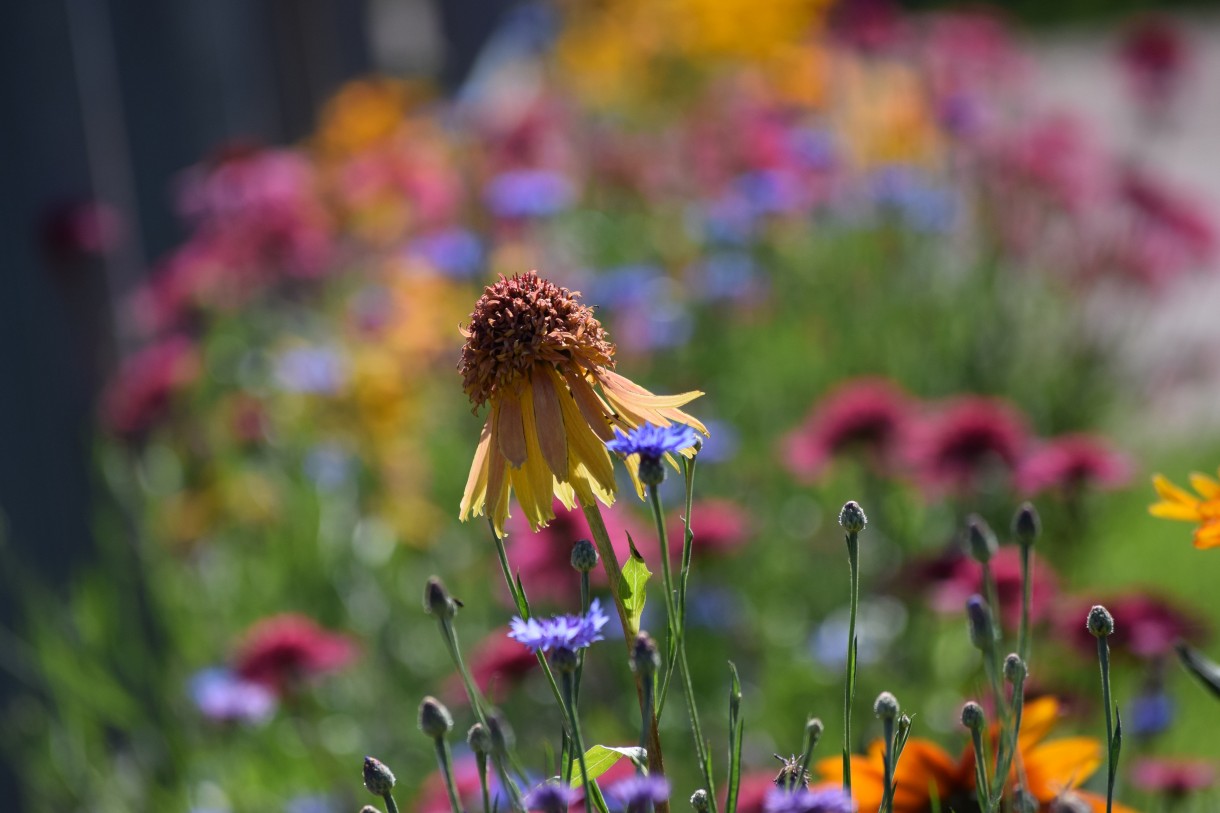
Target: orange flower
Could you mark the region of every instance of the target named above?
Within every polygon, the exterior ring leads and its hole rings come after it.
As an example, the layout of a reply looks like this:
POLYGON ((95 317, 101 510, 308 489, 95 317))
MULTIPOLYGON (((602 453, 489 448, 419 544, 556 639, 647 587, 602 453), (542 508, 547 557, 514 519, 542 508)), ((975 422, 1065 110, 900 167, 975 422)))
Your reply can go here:
MULTIPOLYGON (((481 434, 461 504, 460 519, 487 513, 502 535, 512 489, 534 530, 554 519, 554 496, 570 509, 577 503, 590 504, 594 498, 612 504, 616 491, 612 460, 604 442, 613 438, 613 426, 628 430, 646 422, 666 427, 675 421, 707 433, 702 423, 677 408, 702 394, 696 391, 673 396, 658 396, 612 371, 614 348, 590 307, 579 303, 579 295, 531 273, 505 278, 486 288, 471 316, 459 366, 466 391, 476 409, 490 401, 490 413, 481 434)), ((628 469, 642 498, 643 489, 638 480, 638 457, 627 457, 628 469)))
MULTIPOLYGON (((1105 798, 1074 789, 1101 765, 1102 748, 1097 740, 1085 737, 1070 737, 1044 743, 1059 713, 1058 702, 1052 698, 1041 698, 1026 704, 1018 745, 1019 757, 1008 778, 1008 789, 1015 789, 1019 770, 1024 774, 1026 787, 1037 799, 1044 811, 1056 799, 1068 793, 1101 813, 1105 812, 1105 798)), ((975 773, 973 749, 968 747, 957 761, 934 742, 913 737, 907 743, 896 768, 893 813, 931 813, 935 794, 940 810, 967 813, 979 810, 975 794, 975 773)), ((884 745, 878 740, 871 746, 867 755, 852 756, 852 789, 859 811, 875 809, 881 804, 884 785, 884 745)), ((842 762, 838 756, 818 762, 817 771, 826 782, 837 782, 841 776, 842 762)), ((1135 813, 1130 809, 1116 803, 1112 809, 1120 813, 1135 813)), ((998 728, 992 727, 993 755, 998 737, 998 728)))
POLYGON ((1220 546, 1220 483, 1208 476, 1200 473, 1191 473, 1190 482, 1198 497, 1172 483, 1160 474, 1154 476, 1153 483, 1161 501, 1150 506, 1149 511, 1152 515, 1163 518, 1195 522, 1199 524, 1194 534, 1194 547, 1203 549, 1220 546))

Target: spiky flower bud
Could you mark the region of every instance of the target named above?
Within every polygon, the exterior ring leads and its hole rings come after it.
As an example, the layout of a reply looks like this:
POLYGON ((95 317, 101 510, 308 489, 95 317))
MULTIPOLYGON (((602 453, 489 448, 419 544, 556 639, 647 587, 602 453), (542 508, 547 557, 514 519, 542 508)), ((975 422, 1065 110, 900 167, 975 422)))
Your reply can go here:
POLYGON ((779 788, 786 790, 790 788, 797 788, 802 789, 808 786, 810 779, 808 771, 803 768, 801 759, 795 756, 785 757, 775 754, 776 759, 781 761, 782 767, 772 782, 779 788))
POLYGON ((973 701, 969 701, 963 706, 961 714, 961 721, 964 726, 972 731, 977 730, 981 730, 985 724, 985 715, 981 705, 973 701))
POLYGON ((1013 685, 1021 685, 1027 676, 1028 672, 1026 664, 1017 653, 1010 653, 1005 659, 1003 667, 1003 672, 1006 679, 1013 685))
POLYGON ((591 571, 598 565, 599 555, 595 546, 592 542, 586 539, 581 539, 574 543, 570 559, 572 567, 579 572, 586 573, 591 571))
POLYGON ((641 456, 638 471, 640 482, 648 486, 658 486, 664 482, 667 474, 664 462, 662 459, 641 456))
POLYGON ((867 525, 867 518, 861 506, 856 501, 848 501, 843 505, 838 520, 840 524, 846 532, 856 534, 864 530, 867 525))
POLYGON ((389 768, 378 760, 370 756, 366 756, 363 765, 363 780, 366 787, 372 794, 379 796, 385 796, 390 793, 396 782, 395 776, 389 768))
POLYGON ((908 715, 904 713, 899 716, 897 723, 897 735, 900 740, 906 737, 911 729, 912 721, 908 715))
POLYGON ((448 709, 434 697, 426 696, 421 702, 418 713, 418 725, 421 731, 432 739, 441 739, 452 730, 454 724, 453 719, 448 709))
POLYGON ((980 515, 972 514, 968 520, 968 535, 971 554, 975 560, 983 564, 988 564, 998 551, 998 539, 986 521, 980 515))
POLYGON ((877 717, 884 721, 891 721, 897 718, 900 712, 900 706, 895 696, 891 693, 887 691, 882 691, 875 700, 874 708, 874 712, 877 717))
POLYGON ((694 792, 690 798, 690 803, 693 809, 698 813, 706 813, 710 808, 710 801, 707 791, 703 789, 699 789, 694 792))
POLYGON ((501 713, 497 710, 490 710, 485 716, 492 747, 491 752, 499 756, 503 756, 511 749, 514 738, 513 731, 501 713))
POLYGON ((988 651, 994 646, 995 638, 994 627, 991 610, 983 598, 977 594, 972 596, 967 600, 966 607, 969 628, 970 640, 974 646, 984 652, 988 651))
POLYGON ((824 731, 824 725, 820 718, 814 718, 808 719, 805 729, 807 739, 809 743, 809 750, 812 751, 818 743, 824 731))
POLYGON ((490 753, 492 746, 491 738, 486 728, 482 723, 477 722, 468 730, 467 737, 467 743, 471 750, 476 754, 486 754, 490 753))
POLYGON ((424 595, 424 606, 428 614, 435 616, 439 619, 445 620, 452 619, 456 612, 456 604, 439 578, 434 576, 428 579, 424 595))
POLYGON ((1115 628, 1113 616, 1103 605, 1095 605, 1090 609, 1087 619, 1087 629, 1096 638, 1107 637, 1113 633, 1115 628))
POLYGON ((1012 524, 1012 532, 1018 543, 1023 547, 1032 546, 1040 535, 1041 525, 1039 514, 1030 502, 1025 502, 1020 507, 1014 517, 1012 524))
POLYGON ((632 650, 631 669, 645 679, 651 678, 656 672, 660 665, 660 655, 654 639, 644 630, 637 634, 632 650))

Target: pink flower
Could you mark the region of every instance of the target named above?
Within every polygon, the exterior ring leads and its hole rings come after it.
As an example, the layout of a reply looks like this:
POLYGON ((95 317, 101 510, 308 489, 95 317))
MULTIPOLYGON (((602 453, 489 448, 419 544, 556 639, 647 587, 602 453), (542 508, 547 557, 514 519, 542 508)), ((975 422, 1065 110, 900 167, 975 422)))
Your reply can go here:
POLYGON ((996 469, 1010 471, 1017 465, 1026 444, 1026 432, 1023 418, 1009 403, 998 399, 970 396, 963 396, 952 400, 918 426, 908 448, 908 455, 922 483, 931 490, 970 492, 983 476, 996 469))
POLYGON ((1144 113, 1155 120, 1162 116, 1175 96, 1190 65, 1193 56, 1186 38, 1181 29, 1167 18, 1150 16, 1137 21, 1128 31, 1119 46, 1118 57, 1134 102, 1143 109, 1144 113))
POLYGON ((1175 641, 1185 639, 1197 643, 1204 643, 1209 633, 1206 623, 1192 612, 1184 609, 1172 602, 1151 593, 1136 591, 1098 601, 1095 597, 1075 599, 1056 612, 1060 634, 1084 655, 1095 657, 1096 641, 1086 628, 1085 621, 1089 607, 1100 602, 1110 611, 1115 620, 1115 631, 1108 639, 1111 649, 1117 654, 1125 653, 1140 659, 1163 658, 1172 652, 1175 641))
POLYGON ((802 425, 787 435, 783 441, 782 452, 789 470, 803 479, 817 479, 833 457, 854 452, 862 452, 867 462, 881 470, 893 461, 911 426, 912 406, 908 397, 897 385, 885 379, 875 378, 861 378, 840 385, 825 396, 814 408, 802 425))
MULTIPOLYGON (((579 600, 579 575, 570 565, 572 545, 579 539, 593 539, 582 511, 578 508, 569 511, 556 501, 554 505, 555 518, 544 528, 532 533, 523 515, 515 515, 509 519, 507 527, 507 550, 510 564, 515 573, 519 573, 531 602, 551 603, 572 610, 579 600)), ((620 563, 625 562, 630 553, 626 537, 629 533, 654 572, 660 572, 650 564, 657 562, 655 534, 638 523, 619 505, 601 508, 602 516, 620 563)), ((604 569, 600 566, 591 571, 591 583, 598 587, 605 587, 604 569)), ((503 586, 499 591, 502 602, 511 609, 511 599, 503 586)))
POLYGON ((290 692, 298 683, 342 668, 355 659, 358 648, 349 636, 326 631, 305 615, 284 614, 266 618, 258 622, 247 632, 235 658, 234 671, 241 678, 267 687, 281 696, 290 692))
POLYGON ((1019 465, 1016 476, 1017 487, 1024 493, 1030 495, 1050 490, 1058 491, 1069 495, 1077 493, 1084 488, 1111 490, 1119 488, 1129 482, 1132 468, 1128 459, 1111 447, 1108 441, 1102 437, 1082 434, 1060 436, 1044 443, 1023 459, 1019 465))
MULTIPOLYGON (((720 499, 708 499, 694 502, 692 506, 693 557, 711 554, 727 554, 747 543, 751 537, 750 519, 744 510, 731 501, 720 499)), ((682 517, 684 510, 672 511, 667 521, 667 534, 673 562, 677 562, 683 548, 684 526, 682 517)))
POLYGON ((1131 772, 1132 783, 1145 792, 1162 794, 1172 797, 1183 797, 1195 792, 1211 787, 1216 781, 1216 769, 1212 762, 1202 760, 1174 759, 1143 757, 1134 762, 1131 772))
POLYGON ((1206 265, 1215 258, 1219 242, 1215 225, 1207 210, 1199 203, 1148 172, 1128 166, 1119 178, 1118 197, 1132 219, 1119 236, 1116 261, 1120 270, 1137 279, 1155 286, 1170 280, 1186 271, 1206 265))
MULTIPOLYGON (((507 627, 491 631, 468 655, 468 663, 472 678, 481 691, 495 702, 496 696, 502 697, 528 675, 537 665, 537 659, 533 652, 507 636, 507 627)), ((460 676, 454 674, 446 688, 446 696, 449 703, 456 704, 468 702, 460 676)))
MULTIPOLYGON (((916 566, 915 572, 920 575, 903 580, 910 583, 927 585, 928 601, 935 611, 951 614, 963 613, 968 598, 974 594, 985 595, 981 565, 967 554, 955 551, 951 554, 916 566)), ((999 617, 1007 629, 1016 630, 1019 624, 1023 591, 1020 564, 1020 553, 1017 547, 1003 546, 990 562, 999 603, 999 617)), ((1034 552, 1031 556, 1032 590, 1030 614, 1031 623, 1036 624, 1048 619, 1058 595, 1057 577, 1052 568, 1034 552)))
POLYGON ((139 351, 126 360, 101 396, 101 419, 106 428, 117 435, 130 438, 142 433, 163 416, 175 394, 191 384, 199 376, 200 364, 194 344, 185 336, 173 335, 139 351))

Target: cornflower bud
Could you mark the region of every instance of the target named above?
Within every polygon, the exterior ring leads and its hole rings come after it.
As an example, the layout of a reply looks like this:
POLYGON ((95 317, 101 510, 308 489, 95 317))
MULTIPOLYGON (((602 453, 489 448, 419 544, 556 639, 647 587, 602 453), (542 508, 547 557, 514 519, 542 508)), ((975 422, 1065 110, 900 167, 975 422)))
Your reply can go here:
POLYGON ((442 620, 452 619, 456 613, 456 604, 438 577, 433 576, 428 579, 424 595, 424 606, 429 615, 433 615, 442 620))
POLYGON ((645 679, 652 677, 660 665, 660 655, 655 641, 647 632, 641 631, 637 636, 632 650, 631 669, 645 679))
POLYGON ((912 719, 905 713, 898 716, 897 727, 897 736, 900 741, 908 735, 912 724, 912 719))
POLYGON ((490 753, 492 746, 491 738, 484 724, 476 722, 469 730, 467 734, 467 744, 475 754, 486 754, 490 753))
POLYGON ((990 527, 982 517, 973 513, 968 519, 968 535, 971 554, 975 560, 982 564, 988 564, 998 551, 998 542, 996 536, 990 527))
POLYGON ((1028 672, 1027 668, 1024 662, 1017 653, 1010 653, 1004 661, 1003 670, 1005 677, 1011 684, 1016 685, 1024 681, 1027 676, 1028 672))
POLYGON ((883 691, 876 699, 874 706, 874 712, 877 717, 882 720, 892 720, 896 719, 900 712, 900 707, 898 702, 894 695, 887 691, 883 691))
POLYGON ((667 473, 663 459, 641 455, 639 464, 638 473, 639 479, 644 485, 653 486, 658 486, 664 482, 667 473))
POLYGON ((1095 605, 1090 609, 1087 619, 1087 629, 1093 636, 1098 638, 1107 637, 1114 633, 1114 619, 1110 612, 1102 605, 1095 605))
POLYGON ((864 530, 867 525, 867 518, 861 506, 856 501, 848 501, 843 506, 840 513, 838 521, 847 533, 858 533, 864 530))
POLYGON ((980 650, 986 652, 994 646, 995 639, 993 622, 990 608, 980 595, 973 595, 967 600, 966 609, 968 619, 970 638, 973 645, 980 650))
POLYGON ((816 747, 824 731, 824 725, 820 718, 814 718, 810 719, 806 724, 806 735, 810 744, 809 749, 811 751, 816 747))
POLYGON ((511 728, 498 710, 490 710, 485 717, 492 746, 491 753, 501 756, 507 754, 513 743, 513 733, 511 728))
POLYGON ((390 793, 396 782, 395 776, 389 768, 378 760, 370 756, 366 756, 363 765, 363 780, 366 787, 372 794, 383 797, 390 793))
POLYGON ((1034 506, 1029 502, 1025 502, 1020 507, 1014 517, 1012 525, 1013 534, 1019 544, 1024 547, 1032 546, 1040 534, 1041 527, 1040 518, 1034 506))
POLYGON ((582 539, 575 542, 571 554, 570 561, 573 568, 579 572, 586 573, 591 571, 598 565, 599 555, 595 546, 592 542, 586 539, 582 539))
POLYGON ((421 702, 418 713, 418 725, 421 731, 432 739, 441 739, 452 729, 454 724, 453 719, 448 709, 435 698, 427 695, 421 702))
POLYGON ((973 731, 982 729, 985 724, 985 715, 983 709, 977 702, 969 701, 963 706, 961 714, 961 722, 967 728, 973 731))
POLYGON ((703 789, 699 789, 694 792, 690 798, 690 803, 693 809, 698 813, 706 813, 710 808, 710 803, 707 791, 703 789))

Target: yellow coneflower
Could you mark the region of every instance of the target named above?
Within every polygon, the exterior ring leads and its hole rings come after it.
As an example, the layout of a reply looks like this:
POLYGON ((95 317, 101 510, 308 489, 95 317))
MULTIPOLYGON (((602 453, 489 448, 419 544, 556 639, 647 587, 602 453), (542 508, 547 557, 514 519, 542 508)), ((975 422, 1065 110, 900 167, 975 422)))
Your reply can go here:
POLYGON ((1194 534, 1194 546, 1201 549, 1220 547, 1220 482, 1204 474, 1195 473, 1190 476, 1191 485, 1199 497, 1175 485, 1159 473, 1154 478, 1154 486, 1162 501, 1149 506, 1149 510, 1152 515, 1163 518, 1194 522, 1199 525, 1194 534))
MULTIPOLYGON (((490 402, 490 411, 477 448, 461 504, 460 518, 488 514, 501 535, 508 514, 510 490, 515 490, 519 502, 534 530, 554 518, 553 500, 556 496, 568 508, 597 499, 610 505, 616 492, 612 460, 604 442, 613 438, 613 427, 628 430, 646 422, 666 427, 673 422, 687 424, 706 434, 703 423, 677 409, 703 393, 695 391, 672 396, 657 396, 612 370, 615 349, 590 307, 580 303, 580 295, 531 273, 501 279, 485 289, 462 333, 466 338, 459 366, 465 390, 476 410, 490 402)), ((642 496, 637 472, 629 457, 628 468, 642 496)))

